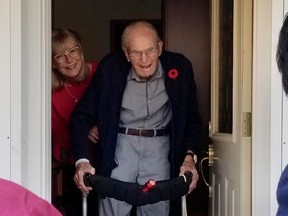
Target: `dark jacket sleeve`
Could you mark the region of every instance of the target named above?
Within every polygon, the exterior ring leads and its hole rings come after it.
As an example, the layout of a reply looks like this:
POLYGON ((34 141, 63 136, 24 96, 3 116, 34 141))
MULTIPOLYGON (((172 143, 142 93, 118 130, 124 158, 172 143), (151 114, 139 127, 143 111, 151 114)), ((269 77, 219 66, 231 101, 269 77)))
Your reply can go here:
POLYGON ((111 53, 104 57, 98 65, 96 73, 86 91, 72 114, 70 121, 70 130, 73 155, 75 160, 82 158, 89 158, 91 156, 95 163, 98 173, 108 176, 115 165, 114 154, 117 138, 122 98, 125 87, 130 65, 127 61, 123 52, 117 52, 115 53, 111 53), (93 153, 89 152, 89 144, 88 135, 90 128, 95 125, 98 127, 99 136, 99 140, 96 146, 97 150, 93 153))
POLYGON ((197 155, 201 149, 201 140, 202 122, 198 110, 197 91, 191 62, 181 54, 175 53, 165 52, 161 55, 160 59, 166 75, 165 79, 165 83, 172 109, 172 137, 171 135, 172 149, 171 156, 173 161, 175 161, 175 173, 177 173, 186 153, 188 149, 192 150, 197 155), (177 70, 177 76, 171 76, 171 71, 177 70))
POLYGON ((74 110, 71 115, 70 122, 70 133, 73 156, 75 161, 81 158, 88 158, 89 152, 88 148, 89 144, 88 136, 90 128, 94 125, 97 125, 97 121, 96 116, 98 104, 98 95, 99 91, 97 82, 98 83, 100 79, 102 71, 101 63, 100 63, 95 74, 86 90, 81 99, 74 110))
POLYGON ((185 132, 185 137, 184 141, 185 145, 185 154, 189 148, 191 150, 196 154, 199 154, 201 149, 202 127, 202 122, 198 109, 197 90, 195 81, 194 76, 194 74, 191 62, 187 60, 185 66, 186 64, 185 72, 186 70, 186 75, 185 73, 186 78, 184 78, 183 83, 183 84, 187 90, 187 111, 185 114, 185 118, 187 119, 186 123, 185 132))

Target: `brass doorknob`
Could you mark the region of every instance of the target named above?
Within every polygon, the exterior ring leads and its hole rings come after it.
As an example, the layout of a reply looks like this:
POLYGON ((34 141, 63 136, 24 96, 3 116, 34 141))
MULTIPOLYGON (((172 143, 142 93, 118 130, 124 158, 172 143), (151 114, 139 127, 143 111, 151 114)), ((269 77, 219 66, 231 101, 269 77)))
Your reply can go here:
POLYGON ((208 162, 208 166, 213 166, 214 162, 214 149, 213 145, 210 144, 208 147, 208 158, 209 158, 208 162))
POLYGON ((208 147, 208 153, 207 151, 208 157, 203 158, 200 162, 199 164, 199 168, 204 182, 205 184, 209 189, 209 197, 213 196, 212 195, 212 186, 209 184, 204 175, 203 168, 203 162, 207 160, 208 160, 208 167, 212 167, 214 164, 214 160, 218 158, 215 158, 214 153, 214 148, 212 144, 211 143, 208 147))

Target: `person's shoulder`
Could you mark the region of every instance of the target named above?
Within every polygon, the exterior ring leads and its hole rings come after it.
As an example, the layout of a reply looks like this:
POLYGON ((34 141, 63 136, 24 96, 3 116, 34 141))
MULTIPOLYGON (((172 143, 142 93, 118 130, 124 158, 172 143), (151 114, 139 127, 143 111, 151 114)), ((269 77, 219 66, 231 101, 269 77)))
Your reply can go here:
POLYGON ((192 63, 191 62, 191 61, 181 53, 174 52, 168 51, 163 51, 160 57, 160 59, 161 63, 165 65, 166 64, 173 65, 175 66, 180 65, 184 66, 192 63))
POLYGON ((91 64, 91 72, 89 76, 92 77, 93 77, 95 73, 98 66, 99 62, 94 60, 95 61, 91 61, 87 63, 91 64))
POLYGON ((165 59, 172 59, 182 61, 189 61, 187 57, 184 54, 176 52, 167 51, 163 51, 160 57, 161 59, 161 57, 165 59))
POLYGON ((116 66, 118 71, 126 71, 129 67, 130 64, 129 63, 127 60, 123 51, 115 51, 117 52, 112 52, 103 57, 103 58, 100 62, 97 68, 100 70, 98 71, 105 71, 106 74, 107 72, 108 71, 115 73, 114 72, 116 66))
POLYGON ((127 61, 125 55, 123 51, 114 51, 116 52, 112 52, 103 57, 103 58, 100 62, 100 63, 115 62, 113 61, 125 62, 127 61))
POLYGON ((96 68, 99 63, 100 62, 93 60, 95 61, 91 61, 89 62, 92 66, 92 68, 96 68))
POLYGON ((175 57, 184 58, 182 57, 186 58, 185 57, 182 53, 169 51, 167 50, 165 50, 161 53, 165 56, 175 57))

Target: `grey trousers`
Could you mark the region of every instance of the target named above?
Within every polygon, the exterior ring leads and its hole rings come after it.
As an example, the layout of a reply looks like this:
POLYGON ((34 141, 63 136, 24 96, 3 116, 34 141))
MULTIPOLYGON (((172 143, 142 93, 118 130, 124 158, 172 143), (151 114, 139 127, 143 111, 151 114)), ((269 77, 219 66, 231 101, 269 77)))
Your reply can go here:
MULTIPOLYGON (((153 179, 157 181, 162 180, 170 179, 170 165, 168 157, 170 146, 169 136, 147 137, 140 137, 122 134, 118 134, 118 141, 116 147, 115 160, 118 165, 112 172, 111 177, 117 179, 129 182, 136 182, 140 184, 145 184, 149 179, 153 179)), ((99 216, 129 216, 132 206, 125 202, 106 197, 105 199, 99 199, 99 216)), ((156 216, 154 215, 169 216, 170 201, 162 201, 154 204, 137 207, 137 216, 156 216)))

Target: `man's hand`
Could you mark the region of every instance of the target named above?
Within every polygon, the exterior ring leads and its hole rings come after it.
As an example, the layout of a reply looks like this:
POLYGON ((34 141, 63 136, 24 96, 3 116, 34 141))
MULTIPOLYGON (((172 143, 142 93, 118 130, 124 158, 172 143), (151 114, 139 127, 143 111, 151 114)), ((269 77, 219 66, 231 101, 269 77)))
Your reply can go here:
POLYGON ((98 127, 96 126, 94 126, 90 129, 88 137, 90 141, 91 141, 96 144, 99 140, 99 136, 98 127))
POLYGON ((184 160, 180 168, 180 174, 178 175, 181 175, 188 171, 192 172, 193 176, 192 177, 192 181, 189 187, 188 195, 189 194, 190 194, 192 190, 196 188, 199 177, 198 172, 195 165, 193 158, 189 155, 187 155, 184 160))
POLYGON ((85 186, 83 178, 86 173, 95 174, 95 168, 93 168, 89 162, 82 162, 80 163, 79 163, 76 169, 75 174, 73 179, 78 188, 83 192, 88 192, 93 189, 91 188, 93 187, 87 187, 85 186))

